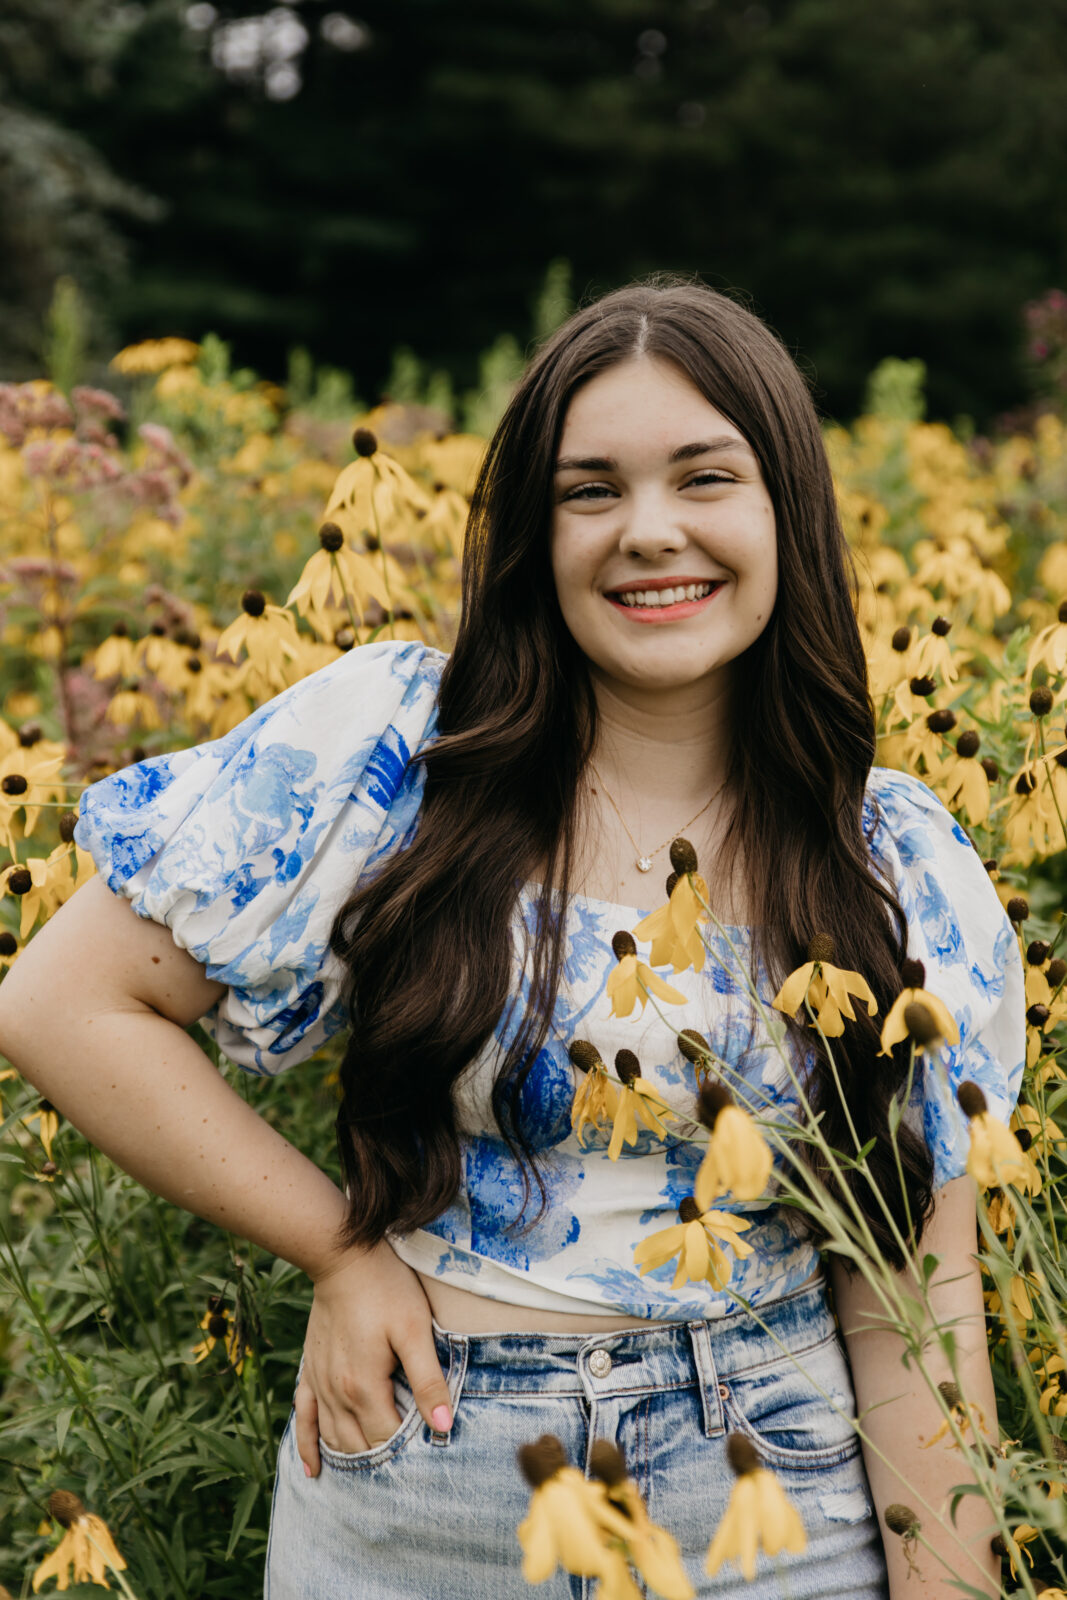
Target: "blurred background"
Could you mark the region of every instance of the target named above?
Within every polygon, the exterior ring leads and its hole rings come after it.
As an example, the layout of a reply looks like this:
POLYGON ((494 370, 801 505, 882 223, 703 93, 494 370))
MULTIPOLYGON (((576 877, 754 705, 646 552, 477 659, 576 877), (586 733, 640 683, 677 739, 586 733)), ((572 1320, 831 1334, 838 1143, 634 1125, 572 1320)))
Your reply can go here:
POLYGON ((323 367, 362 401, 431 399, 476 429, 478 393, 516 370, 531 342, 576 301, 658 268, 692 273, 746 298, 802 359, 826 417, 848 419, 861 408, 867 375, 886 356, 925 362, 927 413, 979 431, 1018 421, 1064 396, 1067 301, 1049 292, 1067 287, 1066 0, 722 0, 357 0, 228 3, 224 0, 0 0, 0 379, 26 379, 48 369, 57 334, 57 282, 84 308, 80 379, 91 382, 118 346, 148 337, 220 335, 237 361, 296 391, 323 367))

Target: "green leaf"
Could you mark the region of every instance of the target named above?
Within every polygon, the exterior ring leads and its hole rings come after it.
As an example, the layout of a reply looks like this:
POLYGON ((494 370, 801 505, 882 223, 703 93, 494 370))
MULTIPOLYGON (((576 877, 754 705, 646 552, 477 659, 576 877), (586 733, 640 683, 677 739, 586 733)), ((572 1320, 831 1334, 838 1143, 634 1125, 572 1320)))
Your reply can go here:
POLYGON ((57 1449, 62 1454, 71 1422, 77 1407, 71 1406, 64 1409, 57 1414, 56 1419, 57 1449))
POLYGON ((259 1494, 259 1484, 250 1481, 242 1490, 237 1500, 226 1553, 227 1560, 231 1557, 248 1522, 259 1494))

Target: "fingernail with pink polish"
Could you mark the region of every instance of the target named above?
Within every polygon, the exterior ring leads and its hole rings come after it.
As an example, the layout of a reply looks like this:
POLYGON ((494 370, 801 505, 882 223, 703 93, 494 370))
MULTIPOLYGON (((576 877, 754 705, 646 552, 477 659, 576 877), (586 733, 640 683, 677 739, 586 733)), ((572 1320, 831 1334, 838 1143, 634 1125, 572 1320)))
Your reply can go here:
POLYGON ((441 1404, 431 1413, 431 1419, 436 1432, 448 1432, 452 1425, 452 1417, 448 1406, 441 1404))
POLYGON ((303 1463, 305 1475, 310 1478, 312 1475, 312 1470, 310 1466, 307 1462, 303 1463))

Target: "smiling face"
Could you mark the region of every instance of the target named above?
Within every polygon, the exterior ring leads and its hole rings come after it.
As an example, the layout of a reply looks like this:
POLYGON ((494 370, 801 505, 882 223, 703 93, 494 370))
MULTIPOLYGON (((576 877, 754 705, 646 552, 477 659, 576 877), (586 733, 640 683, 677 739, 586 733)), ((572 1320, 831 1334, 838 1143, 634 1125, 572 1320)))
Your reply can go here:
POLYGON ((642 356, 611 367, 579 388, 567 410, 558 454, 551 536, 551 562, 560 606, 567 627, 588 660, 595 680, 621 691, 675 692, 722 683, 733 662, 761 635, 771 615, 777 591, 777 549, 774 510, 756 458, 740 431, 672 363, 642 356))

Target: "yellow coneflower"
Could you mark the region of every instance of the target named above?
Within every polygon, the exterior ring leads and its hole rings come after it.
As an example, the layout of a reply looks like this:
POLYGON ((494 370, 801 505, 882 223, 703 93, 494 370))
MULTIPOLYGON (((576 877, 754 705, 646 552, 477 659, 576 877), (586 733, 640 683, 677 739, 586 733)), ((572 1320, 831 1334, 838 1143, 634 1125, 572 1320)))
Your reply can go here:
POLYGON ((613 1161, 618 1159, 624 1142, 632 1146, 636 1144, 638 1136, 638 1120, 659 1137, 667 1137, 670 1130, 664 1126, 662 1119, 677 1115, 662 1099, 654 1086, 641 1077, 639 1061, 634 1053, 624 1049, 616 1053, 615 1067, 622 1086, 617 1092, 616 1108, 613 1114, 613 1130, 607 1156, 613 1161))
POLYGON ((1007 1556, 1013 1579, 1018 1580, 1017 1560, 1021 1566, 1021 1559, 1024 1555, 1029 1566, 1033 1567, 1033 1558, 1026 1546, 1040 1536, 1040 1530, 1032 1525, 1020 1524, 1013 1528, 1008 1536, 995 1535, 991 1542, 994 1552, 1002 1556, 1007 1556))
POLYGON ((1004 834, 1009 847, 1002 858, 1006 864, 1027 864, 1037 855, 1043 857, 1062 847, 1063 838, 1048 779, 1047 762, 1040 761, 1025 765, 1014 777, 1010 787, 1011 791, 1003 821, 1004 834))
POLYGON ((877 1002, 866 980, 859 973, 833 967, 834 944, 828 935, 818 934, 809 942, 807 962, 788 976, 771 1005, 786 1014, 796 1016, 806 1004, 816 1013, 811 1025, 820 1029, 828 1037, 838 1037, 844 1033, 844 1019, 856 1020, 850 997, 858 998, 866 1004, 869 1016, 873 1017, 877 1011, 877 1002))
POLYGON ((901 1539, 909 1574, 918 1574, 918 1570, 914 1557, 915 1550, 922 1527, 921 1521, 912 1508, 902 1503, 890 1503, 885 1509, 883 1514, 887 1529, 901 1539))
MULTIPOLYGON (((959 1430, 963 1435, 970 1431, 976 1439, 978 1432, 988 1435, 988 1427, 983 1413, 977 1405, 970 1405, 966 1402, 958 1385, 953 1380, 945 1380, 938 1384, 938 1390, 959 1430)), ((931 1437, 922 1444, 921 1448, 929 1448, 951 1433, 950 1419, 945 1418, 931 1437)), ((959 1448, 958 1440, 953 1435, 949 1444, 949 1448, 959 1448)))
POLYGON ((1006 1125, 998 1121, 989 1114, 984 1094, 979 1085, 965 1080, 957 1091, 957 1100, 970 1124, 970 1149, 966 1170, 982 1188, 1004 1187, 1011 1183, 1022 1185, 1028 1178, 1027 1162, 1018 1140, 1006 1125))
POLYGON ((121 349, 109 363, 112 369, 126 375, 144 375, 161 373, 175 366, 188 366, 196 360, 199 354, 199 346, 192 341, 177 336, 144 341, 121 349))
POLYGON ((962 811, 972 826, 984 825, 988 818, 991 800, 990 781, 986 770, 977 754, 980 744, 979 734, 973 730, 965 730, 956 741, 956 757, 948 757, 942 763, 936 786, 946 805, 951 809, 962 811))
POLYGON ((1039 1400, 1040 1410, 1046 1415, 1067 1416, 1067 1365, 1059 1355, 1054 1353, 1044 1365, 1043 1379, 1044 1383, 1039 1400))
POLYGON ((217 640, 217 651, 238 662, 242 648, 247 652, 248 659, 241 670, 241 683, 252 693, 269 694, 282 691, 294 681, 294 675, 283 666, 283 661, 299 662, 302 652, 291 612, 268 603, 260 590, 247 590, 242 597, 242 614, 224 630, 217 640))
POLYGON ((951 627, 951 620, 943 616, 937 616, 931 625, 931 632, 917 642, 913 656, 916 674, 931 676, 939 673, 945 685, 955 683, 959 678, 959 663, 968 659, 965 652, 954 653, 947 637, 951 627))
POLYGON ((740 1200, 756 1199, 764 1194, 772 1169, 773 1159, 770 1147, 747 1111, 736 1104, 728 1089, 720 1083, 706 1082, 702 1087, 698 1100, 698 1118, 710 1131, 711 1136, 694 1184, 694 1196, 700 1211, 707 1212, 717 1197, 729 1194, 740 1200))
POLYGON ((762 1465, 757 1449, 743 1434, 731 1433, 727 1440, 727 1455, 736 1478, 727 1509, 708 1549, 704 1568, 713 1577, 726 1561, 735 1561, 746 1581, 752 1581, 756 1572, 757 1554, 760 1548, 771 1558, 786 1550, 799 1555, 808 1547, 801 1515, 788 1499, 775 1474, 762 1465))
POLYGON ((34 1111, 24 1115, 20 1120, 28 1128, 37 1122, 37 1132, 45 1152, 47 1161, 53 1161, 53 1141, 58 1133, 59 1121, 59 1114, 49 1100, 42 1098, 34 1111))
POLYGON ((956 1022, 942 1001, 925 989, 925 967, 918 959, 907 958, 902 962, 901 973, 904 986, 887 1015, 881 1031, 879 1055, 890 1055, 894 1046, 911 1036, 915 1040, 917 1048, 927 1048, 936 1041, 944 1040, 953 1045, 959 1043, 959 1032, 956 1022))
MULTIPOLYGON (((326 518, 337 523, 345 534, 357 538, 370 534, 383 537, 386 533, 415 529, 420 518, 432 510, 432 497, 392 457, 380 450, 375 434, 365 427, 359 427, 352 433, 356 459, 342 469, 336 480, 325 510, 326 518)), ((391 604, 398 603, 395 592, 391 604)))
POLYGON ((87 1511, 78 1496, 68 1491, 58 1490, 49 1497, 49 1513, 66 1531, 58 1546, 36 1569, 31 1580, 32 1592, 37 1593, 48 1578, 56 1578, 59 1591, 67 1589, 72 1581, 77 1584, 88 1582, 109 1588, 105 1573, 108 1568, 117 1572, 125 1570, 127 1564, 116 1547, 109 1529, 101 1517, 87 1511))
POLYGON ((722 1242, 727 1243, 737 1257, 744 1258, 753 1253, 753 1247, 739 1237, 752 1226, 748 1220, 719 1210, 701 1211, 695 1197, 684 1198, 678 1210, 680 1223, 658 1231, 638 1244, 633 1251, 640 1276, 663 1265, 677 1254, 679 1264, 671 1287, 676 1288, 688 1281, 708 1281, 717 1289, 724 1289, 732 1277, 733 1261, 722 1249, 722 1242))
POLYGON ((114 624, 111 633, 88 658, 88 667, 93 676, 101 680, 113 677, 126 679, 136 675, 137 661, 135 646, 129 635, 128 623, 121 619, 114 624))
POLYGON ((620 929, 612 938, 612 948, 618 963, 607 979, 606 994, 611 1003, 610 1014, 620 1018, 631 1016, 635 1005, 639 1003, 643 1013, 650 993, 669 1004, 686 1004, 686 996, 657 976, 648 965, 638 959, 634 940, 630 933, 620 929))
POLYGON ((697 972, 703 968, 706 951, 697 925, 708 916, 704 906, 708 899, 708 889, 705 880, 697 874, 697 857, 690 842, 680 838, 672 841, 670 856, 673 871, 668 883, 668 903, 649 914, 633 930, 634 938, 651 942, 650 961, 653 966, 671 965, 676 974, 691 967, 697 972))
POLYGON ((1060 602, 1057 613, 1057 621, 1040 630, 1031 643, 1027 659, 1025 678, 1028 683, 1039 665, 1044 665, 1051 676, 1057 677, 1067 670, 1067 600, 1060 602))
POLYGON ((685 1572, 678 1544, 669 1532, 652 1522, 635 1483, 628 1475, 622 1452, 609 1440, 598 1440, 591 1447, 589 1469, 592 1477, 604 1483, 609 1501, 620 1510, 627 1520, 626 1551, 629 1560, 649 1586, 664 1600, 693 1600, 694 1591, 685 1572))
POLYGON ((518 1452, 519 1465, 533 1492, 528 1513, 518 1527, 518 1538, 523 1551, 522 1573, 530 1584, 542 1583, 554 1574, 558 1566, 575 1575, 601 1579, 605 1586, 601 1595, 639 1596, 622 1553, 612 1541, 623 1541, 630 1530, 626 1517, 610 1503, 603 1482, 592 1482, 568 1462, 561 1440, 547 1433, 534 1443, 522 1446, 518 1452))
POLYGON ((105 712, 106 720, 118 728, 135 727, 144 731, 159 730, 163 725, 158 706, 152 696, 145 691, 140 680, 130 679, 121 684, 111 698, 105 712))
MULTIPOLYGON (((16 1079, 19 1076, 16 1070, 12 1068, 0 1069, 0 1083, 16 1079)), ((0 1119, 3 1119, 3 1102, 2 1093, 0 1093, 0 1119)), ((0 935, 1 940, 5 935, 0 935)), ((13 936, 7 935, 8 939, 13 936)))
POLYGON ((393 603, 386 580, 370 560, 347 546, 342 531, 335 523, 325 522, 319 530, 320 549, 308 561, 286 601, 287 606, 294 606, 303 617, 326 613, 332 595, 336 597, 335 604, 349 598, 362 621, 370 598, 388 611, 393 603))
POLYGON ((206 1359, 217 1343, 222 1341, 229 1364, 237 1375, 241 1375, 246 1357, 252 1353, 250 1347, 243 1344, 236 1324, 219 1296, 214 1295, 209 1298, 208 1307, 198 1326, 205 1332, 205 1338, 192 1348, 196 1365, 206 1359))
POLYGON ((587 1126, 598 1132, 614 1118, 618 1102, 618 1088, 610 1077, 607 1068, 595 1046, 587 1040, 576 1040, 569 1046, 568 1054, 572 1063, 584 1075, 575 1091, 571 1113, 571 1125, 580 1145, 585 1148, 583 1131, 587 1126))
POLYGON ((915 719, 901 740, 901 749, 910 768, 917 769, 920 762, 933 783, 941 773, 945 747, 945 737, 956 725, 956 714, 949 709, 936 709, 923 717, 915 719))

